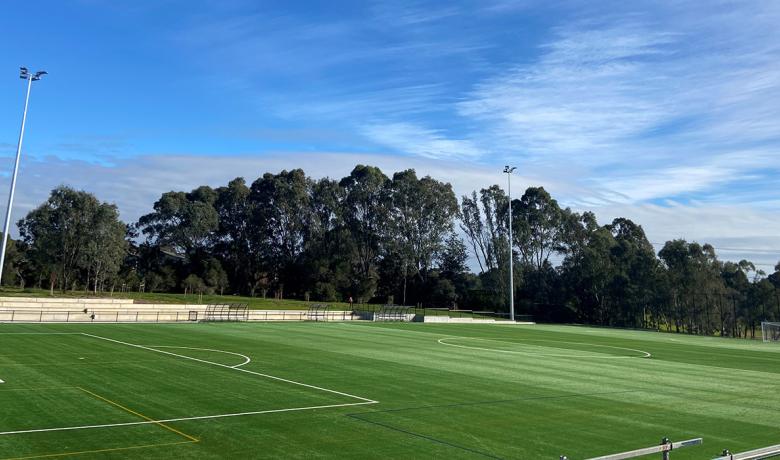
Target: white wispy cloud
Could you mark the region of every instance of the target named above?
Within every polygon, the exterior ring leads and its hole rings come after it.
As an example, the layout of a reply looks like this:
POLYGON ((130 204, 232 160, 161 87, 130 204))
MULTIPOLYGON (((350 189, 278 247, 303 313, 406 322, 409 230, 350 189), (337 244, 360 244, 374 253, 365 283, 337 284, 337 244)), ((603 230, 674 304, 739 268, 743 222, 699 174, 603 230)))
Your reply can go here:
POLYGON ((393 1, 395 2, 376 1, 370 2, 372 12, 375 19, 381 23, 387 24, 393 27, 405 27, 405 28, 428 24, 457 15, 461 12, 454 2, 449 4, 445 3, 433 4, 426 1, 415 0, 411 1, 407 0, 401 1, 393 1))
MULTIPOLYGON (((604 197, 606 201, 635 203, 667 197, 673 197, 683 195, 700 194, 702 200, 725 203, 733 203, 745 199, 743 187, 726 186, 730 191, 727 196, 723 194, 724 184, 754 184, 759 187, 762 178, 776 175, 776 171, 770 167, 776 164, 776 152, 770 149, 758 148, 711 155, 704 161, 692 154, 692 161, 680 158, 673 162, 658 162, 652 167, 613 172, 609 177, 600 177, 595 180, 602 190, 612 194, 612 199, 604 197), (707 199, 710 194, 716 194, 717 200, 707 199)), ((758 191, 754 188, 746 191, 752 194, 758 191)), ((760 190, 764 195, 772 190, 760 190)))
POLYGON ((385 123, 383 124, 369 125, 364 128, 364 133, 375 142, 392 148, 398 151, 427 158, 445 158, 452 159, 463 158, 476 159, 487 153, 468 139, 454 139, 448 137, 440 131, 429 129, 410 123, 385 123))
MULTIPOLYGON (((686 194, 717 193, 737 181, 748 180, 780 167, 780 133, 780 30, 769 25, 780 21, 780 8, 769 2, 748 2, 739 5, 686 3, 667 8, 669 20, 663 22, 635 12, 608 15, 606 19, 582 19, 555 29, 552 38, 540 47, 537 59, 502 70, 478 83, 451 107, 462 129, 455 145, 442 144, 452 156, 463 155, 454 148, 465 143, 480 161, 487 163, 513 158, 528 164, 547 166, 551 175, 576 168, 582 183, 596 185, 591 196, 579 197, 583 202, 593 200, 644 201, 686 194)), ((415 126, 405 121, 402 132, 393 121, 384 128, 373 124, 366 133, 377 142, 405 153, 426 154, 430 149, 415 149, 411 146, 430 144, 430 129, 423 120, 415 126)), ((448 156, 443 148, 437 156, 448 156)))
POLYGON ((515 146, 547 160, 564 157, 588 155, 588 161, 609 161, 621 153, 614 151, 618 144, 651 128, 674 116, 679 103, 669 96, 669 87, 673 84, 671 76, 656 71, 652 62, 672 53, 673 35, 633 24, 608 28, 559 30, 557 40, 547 44, 539 61, 531 65, 522 65, 480 84, 457 108, 460 115, 482 121, 490 137, 515 146))
POLYGON ((614 205, 590 208, 598 217, 601 222, 608 222, 617 217, 627 217, 642 225, 650 241, 654 243, 656 251, 660 250, 664 242, 681 238, 686 240, 712 244, 721 259, 736 261, 743 259, 752 260, 761 269, 771 273, 775 264, 780 261, 780 250, 777 243, 777 228, 780 228, 780 214, 764 212, 747 206, 700 203, 685 204, 673 203, 662 206, 649 204, 633 205, 614 205))

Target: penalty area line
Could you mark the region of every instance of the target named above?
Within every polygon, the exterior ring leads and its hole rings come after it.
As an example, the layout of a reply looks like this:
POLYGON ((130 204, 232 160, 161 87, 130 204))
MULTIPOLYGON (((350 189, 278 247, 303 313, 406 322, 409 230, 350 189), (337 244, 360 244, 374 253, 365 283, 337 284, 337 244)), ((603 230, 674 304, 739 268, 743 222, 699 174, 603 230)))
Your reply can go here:
POLYGON ((365 403, 378 403, 378 401, 338 391, 287 379, 267 374, 251 371, 240 367, 236 367, 210 361, 179 354, 140 345, 130 343, 86 333, 82 333, 83 335, 102 340, 116 343, 145 350, 203 363, 250 374, 291 384, 322 391, 343 396, 362 401, 365 403))
POLYGON ((355 406, 373 404, 378 402, 372 401, 370 402, 362 402, 339 404, 278 409, 256 411, 200 416, 186 417, 155 420, 151 420, 93 425, 48 428, 0 432, 0 436, 16 435, 21 434, 49 432, 57 432, 105 428, 131 426, 155 424, 158 425, 168 423, 187 421, 215 419, 256 415, 278 413, 323 409, 355 406))

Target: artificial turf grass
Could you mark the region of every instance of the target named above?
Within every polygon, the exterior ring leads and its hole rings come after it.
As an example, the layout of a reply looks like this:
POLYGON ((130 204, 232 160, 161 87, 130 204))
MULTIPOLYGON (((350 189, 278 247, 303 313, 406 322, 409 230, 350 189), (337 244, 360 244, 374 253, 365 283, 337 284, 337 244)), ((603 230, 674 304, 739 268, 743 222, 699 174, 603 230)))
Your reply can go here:
MULTIPOLYGON (((710 458, 726 447, 735 452, 778 442, 780 397, 775 381, 780 369, 780 349, 772 344, 678 336, 640 332, 557 326, 527 326, 400 324, 285 324, 105 325, 0 325, 0 332, 45 331, 85 332, 143 345, 208 348, 241 353, 253 358, 245 368, 381 401, 372 405, 174 423, 170 425, 199 438, 199 443, 82 455, 97 458, 114 455, 118 458, 334 457, 555 458, 562 454, 577 458, 648 446, 667 436, 675 440, 704 436, 705 446, 674 451, 674 458, 710 458), (552 356, 582 343, 588 353, 611 346, 644 350, 653 354, 649 359, 594 359, 515 354, 446 347, 436 341, 444 337, 463 337, 519 344, 513 350, 521 352, 524 339, 535 354, 542 345, 552 356)), ((321 402, 345 402, 343 398, 270 383, 265 379, 170 356, 77 336, 0 336, 0 378, 8 381, 1 389, 38 385, 88 385, 150 417, 214 414, 242 408, 289 407, 321 402)), ((125 442, 144 443, 131 429, 111 429, 0 439, 1 458, 45 452, 54 443, 85 447, 116 446, 125 442)), ((81 403, 86 412, 93 403, 75 401, 65 409, 52 406, 29 421, 42 424, 63 423, 81 403)), ((223 354, 191 351, 193 357, 234 365, 237 357, 223 354)), ((0 413, 1 432, 18 422, 0 413)), ((168 442, 170 433, 151 431, 152 439, 168 442)), ((20 403, 6 397, 2 407, 20 403)))

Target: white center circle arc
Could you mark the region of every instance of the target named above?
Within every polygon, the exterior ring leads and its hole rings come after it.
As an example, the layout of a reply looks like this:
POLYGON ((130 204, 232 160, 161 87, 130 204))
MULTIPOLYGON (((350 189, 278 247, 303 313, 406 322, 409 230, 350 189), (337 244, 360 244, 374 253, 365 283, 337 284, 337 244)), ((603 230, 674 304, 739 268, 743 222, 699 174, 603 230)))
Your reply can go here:
POLYGON ((204 348, 187 347, 177 346, 149 346, 149 348, 155 348, 178 349, 205 351, 214 352, 232 355, 237 356, 244 358, 244 362, 236 365, 230 366, 228 367, 237 368, 243 366, 251 362, 251 360, 248 356, 238 353, 221 350, 204 348))

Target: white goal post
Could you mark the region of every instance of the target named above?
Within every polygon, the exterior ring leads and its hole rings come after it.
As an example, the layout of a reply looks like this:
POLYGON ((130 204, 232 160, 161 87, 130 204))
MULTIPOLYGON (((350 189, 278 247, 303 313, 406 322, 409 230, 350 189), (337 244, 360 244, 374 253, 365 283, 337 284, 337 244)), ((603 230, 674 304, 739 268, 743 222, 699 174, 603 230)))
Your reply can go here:
POLYGON ((764 342, 775 342, 780 341, 780 322, 762 322, 762 336, 764 342))

